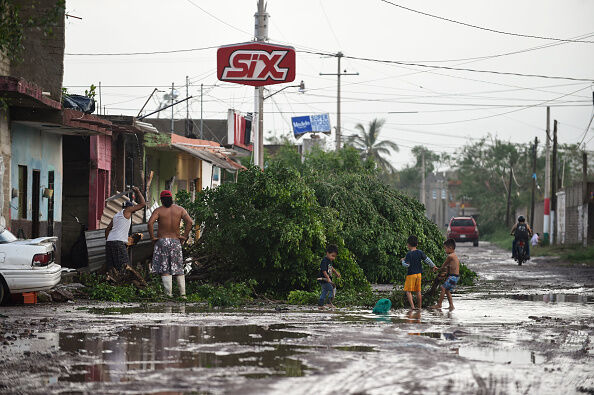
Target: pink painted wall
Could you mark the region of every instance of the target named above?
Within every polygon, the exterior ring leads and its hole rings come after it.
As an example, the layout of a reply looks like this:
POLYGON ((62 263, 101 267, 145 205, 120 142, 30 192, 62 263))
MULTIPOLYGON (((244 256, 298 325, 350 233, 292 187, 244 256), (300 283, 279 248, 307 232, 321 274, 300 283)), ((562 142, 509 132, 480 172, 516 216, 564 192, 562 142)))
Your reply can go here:
POLYGON ((89 230, 94 230, 99 228, 100 220, 105 204, 105 200, 110 194, 111 158, 111 136, 102 135, 90 136, 90 159, 91 159, 89 179, 89 215, 88 226, 89 230))

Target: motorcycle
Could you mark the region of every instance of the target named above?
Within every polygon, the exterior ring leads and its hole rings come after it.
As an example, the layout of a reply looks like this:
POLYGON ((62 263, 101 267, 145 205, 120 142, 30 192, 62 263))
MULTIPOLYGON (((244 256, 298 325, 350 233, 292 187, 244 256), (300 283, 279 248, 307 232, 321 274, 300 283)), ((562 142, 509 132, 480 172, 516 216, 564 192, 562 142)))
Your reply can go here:
POLYGON ((516 256, 515 260, 517 261, 519 266, 521 266, 523 262, 527 262, 526 242, 524 241, 518 240, 516 244, 516 256))

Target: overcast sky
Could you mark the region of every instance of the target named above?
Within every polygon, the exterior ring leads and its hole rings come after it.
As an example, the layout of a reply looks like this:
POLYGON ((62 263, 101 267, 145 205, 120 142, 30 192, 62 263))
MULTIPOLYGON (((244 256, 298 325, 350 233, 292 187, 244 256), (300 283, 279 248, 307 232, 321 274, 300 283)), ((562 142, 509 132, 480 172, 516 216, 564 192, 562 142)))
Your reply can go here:
MULTIPOLYGON (((190 76, 191 117, 200 118, 200 83, 204 84, 204 118, 225 118, 228 107, 244 112, 253 111, 253 88, 216 81, 216 49, 156 55, 100 56, 74 55, 88 54, 146 52, 211 47, 248 41, 253 38, 256 0, 125 0, 67 0, 67 13, 83 19, 68 18, 66 22, 66 48, 64 82, 71 92, 84 92, 84 86, 102 83, 102 103, 110 114, 136 114, 155 86, 165 91, 173 81, 185 98, 185 78, 190 76)), ((559 141, 565 143, 588 142, 587 149, 594 150, 594 127, 583 137, 592 114, 592 83, 587 81, 501 75, 343 59, 343 69, 360 75, 343 77, 342 134, 351 134, 357 122, 365 124, 374 118, 386 118, 381 137, 396 142, 402 149, 390 158, 397 168, 411 162, 410 147, 421 143, 438 152, 453 152, 469 140, 491 134, 513 142, 524 143, 545 137, 546 105, 551 105, 551 118, 559 121, 559 141)), ((348 56, 482 70, 586 79, 594 79, 594 43, 573 43, 505 35, 463 26, 405 10, 378 0, 269 0, 269 42, 293 45, 298 50, 312 50, 328 53, 342 52, 348 56), (477 59, 516 51, 525 52, 484 59, 477 59)), ((457 1, 428 0, 424 1, 394 0, 393 3, 478 26, 519 34, 594 41, 594 0, 457 1)), ((336 73, 336 58, 298 52, 296 82, 303 80, 307 91, 302 94, 292 87, 265 101, 265 131, 273 130, 278 136, 291 134, 290 116, 330 112, 332 125, 336 120, 336 76, 319 76, 319 72, 336 73)), ((155 109, 164 94, 159 92, 146 108, 155 109)), ((175 111, 176 118, 185 118, 186 106, 181 104, 175 111)), ((161 117, 170 117, 172 112, 165 110, 161 117)), ((272 93, 284 85, 270 86, 272 93)))

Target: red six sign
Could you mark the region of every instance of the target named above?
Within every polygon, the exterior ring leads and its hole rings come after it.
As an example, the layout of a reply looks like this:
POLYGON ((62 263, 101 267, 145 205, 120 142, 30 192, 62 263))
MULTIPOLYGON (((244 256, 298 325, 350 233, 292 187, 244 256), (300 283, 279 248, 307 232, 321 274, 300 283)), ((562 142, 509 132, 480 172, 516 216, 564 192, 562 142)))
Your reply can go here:
POLYGON ((290 82, 295 80, 295 51, 293 47, 253 42, 251 43, 237 44, 220 47, 217 51, 217 75, 219 80, 229 82, 247 85, 258 86, 262 86, 290 82))

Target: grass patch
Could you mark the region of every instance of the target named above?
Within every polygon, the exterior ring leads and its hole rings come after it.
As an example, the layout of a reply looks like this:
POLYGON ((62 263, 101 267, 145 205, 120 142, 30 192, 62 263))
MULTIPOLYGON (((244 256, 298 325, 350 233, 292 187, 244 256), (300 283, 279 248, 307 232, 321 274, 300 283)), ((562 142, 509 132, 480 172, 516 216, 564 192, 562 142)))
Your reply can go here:
POLYGON ((508 250, 511 252, 512 248, 513 236, 510 235, 509 230, 501 228, 493 232, 483 236, 482 239, 491 243, 503 249, 508 250))

